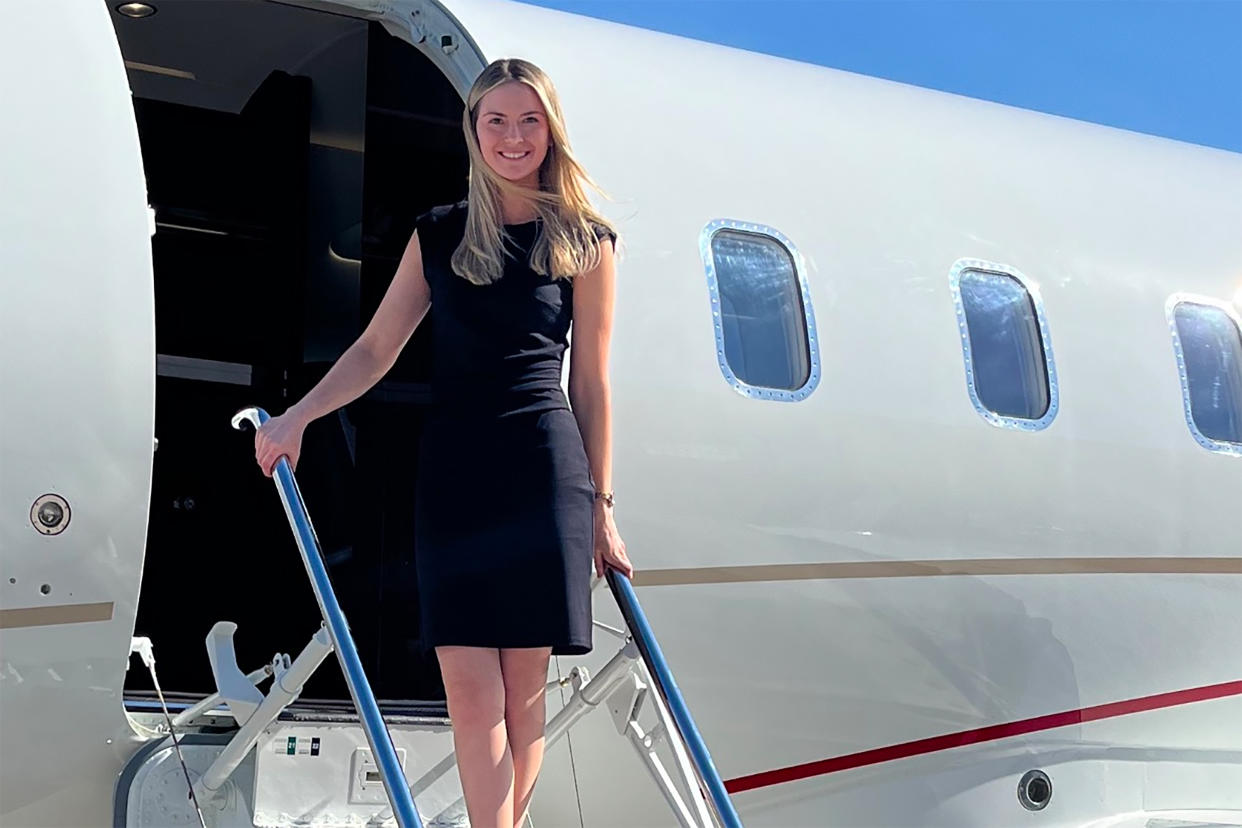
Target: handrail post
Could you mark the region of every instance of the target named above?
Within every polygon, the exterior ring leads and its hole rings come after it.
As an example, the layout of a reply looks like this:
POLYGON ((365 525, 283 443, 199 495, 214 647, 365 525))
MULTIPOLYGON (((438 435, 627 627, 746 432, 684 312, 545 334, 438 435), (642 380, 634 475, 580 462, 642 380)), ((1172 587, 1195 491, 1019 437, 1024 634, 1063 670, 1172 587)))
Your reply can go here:
POLYGON ((609 586, 659 693, 670 713, 679 735, 689 750, 691 760, 712 805, 715 816, 723 828, 744 828, 737 813, 671 672, 629 579, 611 568, 606 574, 609 586))
MULTIPOLYGON (((318 541, 287 458, 282 455, 276 463, 274 476, 280 498, 291 526, 332 643, 341 665, 353 703, 359 715, 394 814, 401 828, 423 828, 392 741, 365 673, 353 639, 327 573, 318 541)), ((233 428, 240 430, 243 422, 249 421, 256 430, 271 418, 262 408, 252 407, 239 411, 232 419, 233 428)))

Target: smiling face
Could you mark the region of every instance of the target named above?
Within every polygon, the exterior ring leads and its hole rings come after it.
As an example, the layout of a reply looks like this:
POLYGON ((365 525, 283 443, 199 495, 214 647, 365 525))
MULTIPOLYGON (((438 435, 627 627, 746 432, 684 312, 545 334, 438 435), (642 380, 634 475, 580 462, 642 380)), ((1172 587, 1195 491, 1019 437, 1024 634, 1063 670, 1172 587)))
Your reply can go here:
POLYGON ((504 178, 534 189, 539 189, 539 169, 549 150, 549 131, 546 112, 535 91, 523 82, 511 81, 502 84, 486 94, 479 103, 475 126, 481 154, 491 169, 504 178))

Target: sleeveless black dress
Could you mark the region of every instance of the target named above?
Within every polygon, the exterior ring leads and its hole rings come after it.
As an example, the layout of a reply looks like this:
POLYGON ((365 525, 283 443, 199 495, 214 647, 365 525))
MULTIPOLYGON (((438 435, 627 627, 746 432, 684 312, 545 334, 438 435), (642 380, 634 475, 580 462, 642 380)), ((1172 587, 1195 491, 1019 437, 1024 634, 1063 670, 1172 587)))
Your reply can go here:
POLYGON ((502 278, 490 285, 477 286, 451 272, 450 258, 463 237, 467 210, 465 202, 433 209, 416 220, 424 271, 431 293, 433 407, 420 440, 415 509, 415 550, 423 650, 445 645, 510 648, 551 646, 554 654, 583 654, 592 648, 592 625, 589 586, 593 563, 594 527, 593 485, 580 432, 561 386, 562 363, 572 316, 572 282, 536 275, 526 262, 541 222, 505 226, 511 238, 502 278))

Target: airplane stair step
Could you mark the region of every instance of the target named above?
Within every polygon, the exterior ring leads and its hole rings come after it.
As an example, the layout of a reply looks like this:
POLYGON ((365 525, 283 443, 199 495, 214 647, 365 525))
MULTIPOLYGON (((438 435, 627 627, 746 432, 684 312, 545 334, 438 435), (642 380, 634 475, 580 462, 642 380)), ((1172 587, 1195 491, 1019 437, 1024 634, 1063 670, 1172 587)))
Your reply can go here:
MULTIPOLYGON (((264 732, 254 748, 213 795, 197 797, 208 828, 301 828, 309 825, 326 828, 367 825, 397 826, 362 726, 355 722, 311 721, 279 721, 264 732)), ((454 761, 451 730, 447 719, 403 717, 387 724, 403 770, 414 783, 413 791, 424 826, 439 828, 469 828, 454 761)), ((147 828, 200 825, 187 791, 184 772, 170 738, 153 741, 131 760, 119 782, 114 825, 147 828)), ((235 734, 187 733, 179 738, 182 757, 196 788, 235 734)))

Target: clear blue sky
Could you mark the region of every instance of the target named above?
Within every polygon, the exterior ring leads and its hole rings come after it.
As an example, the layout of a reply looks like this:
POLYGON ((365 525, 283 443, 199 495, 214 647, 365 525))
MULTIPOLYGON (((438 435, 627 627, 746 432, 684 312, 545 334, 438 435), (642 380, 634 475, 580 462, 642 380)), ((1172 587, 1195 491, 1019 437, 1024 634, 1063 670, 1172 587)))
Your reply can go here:
POLYGON ((651 29, 1190 142, 1242 152, 1242 0, 524 0, 534 4, 651 29))

